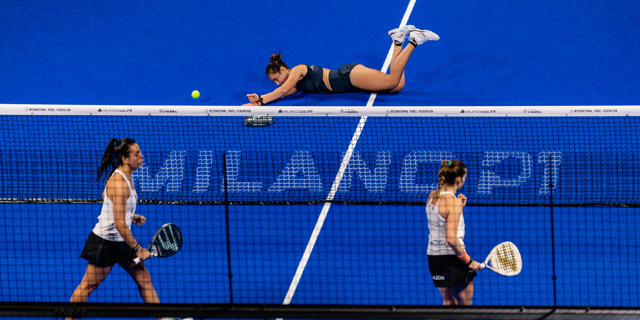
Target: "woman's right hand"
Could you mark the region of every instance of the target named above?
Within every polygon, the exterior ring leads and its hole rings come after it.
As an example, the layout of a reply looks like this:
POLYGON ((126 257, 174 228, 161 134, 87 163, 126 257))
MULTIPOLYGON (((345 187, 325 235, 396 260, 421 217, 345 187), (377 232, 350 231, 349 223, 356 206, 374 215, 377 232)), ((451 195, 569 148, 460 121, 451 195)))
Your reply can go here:
POLYGON ((482 265, 478 262, 476 261, 472 261, 470 265, 469 264, 469 269, 471 269, 471 271, 476 272, 482 269, 482 265))
POLYGON ((142 260, 143 261, 151 257, 151 253, 147 249, 140 247, 136 252, 136 256, 142 260))

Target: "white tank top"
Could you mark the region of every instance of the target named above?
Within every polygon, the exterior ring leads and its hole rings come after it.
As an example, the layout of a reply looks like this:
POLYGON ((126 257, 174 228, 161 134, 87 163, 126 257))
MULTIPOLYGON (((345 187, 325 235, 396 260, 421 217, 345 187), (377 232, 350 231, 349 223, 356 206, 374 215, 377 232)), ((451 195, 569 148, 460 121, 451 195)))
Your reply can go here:
MULTIPOLYGON (((446 240, 446 220, 439 214, 439 205, 440 201, 444 195, 449 194, 453 195, 455 198, 455 194, 451 192, 441 192, 441 196, 434 206, 432 202, 432 198, 430 197, 427 202, 426 208, 426 212, 428 220, 429 236, 429 240, 427 252, 427 255, 455 255, 455 253, 446 240)), ((457 233, 458 240, 464 249, 465 247, 464 241, 465 231, 465 224, 463 215, 461 212, 457 233)))
MULTIPOLYGON (((113 201, 107 197, 106 186, 103 192, 103 204, 101 213, 97 220, 99 220, 92 231, 94 233, 98 236, 106 240, 118 242, 123 242, 124 240, 116 229, 113 214, 113 201)), ((124 179, 129 187, 130 196, 127 200, 126 205, 125 221, 130 229, 136 208, 137 200, 137 193, 123 172, 117 169, 116 169, 113 174, 117 173, 123 176, 124 179)))

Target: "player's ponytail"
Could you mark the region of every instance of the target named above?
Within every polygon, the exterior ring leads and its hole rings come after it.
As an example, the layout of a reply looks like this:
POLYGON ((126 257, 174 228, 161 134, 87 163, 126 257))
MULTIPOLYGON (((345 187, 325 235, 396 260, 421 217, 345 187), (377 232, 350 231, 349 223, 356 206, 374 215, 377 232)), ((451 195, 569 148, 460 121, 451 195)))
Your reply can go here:
POLYGON ((129 157, 129 146, 136 143, 133 139, 127 138, 120 139, 112 138, 109 142, 105 151, 103 155, 101 163, 97 171, 97 177, 96 182, 105 177, 109 177, 122 163, 122 156, 129 157))
POLYGON ((283 62, 282 57, 280 53, 276 54, 272 54, 270 57, 270 61, 267 66, 266 71, 267 76, 271 74, 275 74, 279 72, 280 72, 281 67, 283 67, 287 69, 289 69, 287 65, 283 62))
MULTIPOLYGON (((435 201, 438 201, 440 197, 441 189, 445 182, 444 177, 440 176, 440 172, 439 174, 439 179, 438 183, 437 188, 434 193, 433 197, 435 201)), ((440 171, 442 171, 441 169, 440 171)))
POLYGON ((437 201, 440 199, 441 192, 441 188, 445 185, 451 185, 455 184, 456 178, 462 177, 466 174, 467 170, 465 164, 458 160, 446 160, 441 162, 441 166, 438 175, 438 186, 436 190, 433 195, 434 200, 437 201))

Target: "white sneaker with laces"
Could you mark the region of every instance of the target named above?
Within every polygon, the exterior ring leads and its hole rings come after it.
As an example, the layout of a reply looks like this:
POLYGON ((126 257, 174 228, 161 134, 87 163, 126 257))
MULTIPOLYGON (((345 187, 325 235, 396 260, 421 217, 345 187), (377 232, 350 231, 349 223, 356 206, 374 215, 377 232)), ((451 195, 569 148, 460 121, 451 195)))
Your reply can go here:
POLYGON ((394 42, 394 43, 398 43, 402 44, 405 40, 409 34, 411 30, 415 29, 415 26, 411 25, 405 25, 404 27, 398 28, 393 29, 388 32, 394 42))
POLYGON ((410 41, 412 44, 419 45, 427 41, 436 41, 440 39, 440 37, 435 33, 431 31, 427 30, 423 30, 415 28, 413 28, 410 32, 410 41))

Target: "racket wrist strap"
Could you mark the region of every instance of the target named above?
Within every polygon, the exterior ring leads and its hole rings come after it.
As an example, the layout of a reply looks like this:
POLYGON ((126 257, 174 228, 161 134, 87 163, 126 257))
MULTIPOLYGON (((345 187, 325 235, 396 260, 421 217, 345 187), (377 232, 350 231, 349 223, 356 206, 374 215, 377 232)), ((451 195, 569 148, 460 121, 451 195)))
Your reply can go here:
POLYGON ((458 255, 458 258, 463 262, 468 265, 473 261, 468 254, 468 253, 465 252, 464 254, 460 255, 458 255))
POLYGON ((137 244, 133 249, 134 253, 135 251, 136 253, 141 246, 138 242, 137 244))

